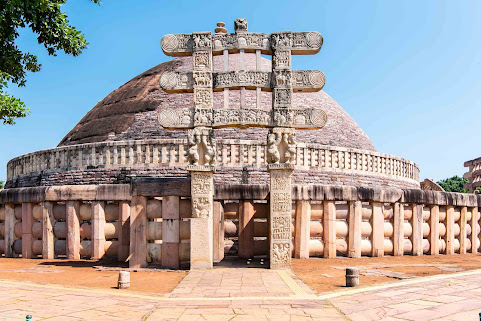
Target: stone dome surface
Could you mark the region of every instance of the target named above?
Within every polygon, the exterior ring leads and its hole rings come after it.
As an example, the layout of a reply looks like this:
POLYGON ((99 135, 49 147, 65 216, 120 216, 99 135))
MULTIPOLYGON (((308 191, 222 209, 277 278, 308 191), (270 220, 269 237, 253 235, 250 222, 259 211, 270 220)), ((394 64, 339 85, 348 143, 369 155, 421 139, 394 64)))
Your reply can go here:
MULTIPOLYGON (((62 139, 59 146, 112 141, 176 138, 186 138, 186 131, 164 130, 157 121, 159 111, 164 108, 180 108, 193 106, 193 93, 166 93, 160 89, 159 78, 165 71, 192 71, 192 57, 181 57, 158 65, 139 75, 108 95, 83 117, 79 123, 62 139)), ((366 134, 338 103, 323 91, 293 93, 293 107, 302 108, 320 108, 328 113, 328 121, 325 127, 319 130, 297 130, 298 142, 314 143, 324 145, 375 151, 375 147, 366 134)), ((215 129, 217 138, 244 139, 264 139, 267 134, 267 129, 261 128, 251 128, 243 130, 233 128, 215 129)), ((240 108, 240 90, 229 90, 229 108, 240 108)), ((256 70, 256 59, 255 54, 245 54, 245 70, 256 70)), ((229 55, 229 70, 240 70, 240 54, 229 55)), ((263 92, 261 94, 261 109, 271 109, 271 92, 263 92)), ((252 90, 246 90, 246 107, 256 106, 256 92, 252 90)), ((224 108, 224 92, 214 92, 214 108, 224 108)), ((223 63, 222 56, 214 56, 214 71, 222 71, 223 63)), ((262 57, 260 70, 271 71, 271 60, 262 57)))

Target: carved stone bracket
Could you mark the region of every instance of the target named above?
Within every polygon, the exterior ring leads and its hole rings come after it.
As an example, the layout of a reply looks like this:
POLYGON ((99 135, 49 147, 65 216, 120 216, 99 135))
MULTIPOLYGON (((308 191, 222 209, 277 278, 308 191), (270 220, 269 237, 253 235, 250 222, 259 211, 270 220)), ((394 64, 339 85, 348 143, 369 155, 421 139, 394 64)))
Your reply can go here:
POLYGON ((215 170, 216 160, 216 143, 214 138, 212 129, 208 128, 197 127, 188 131, 188 142, 189 148, 186 154, 188 160, 191 165, 196 166, 207 166, 206 168, 211 170, 215 170))
POLYGON ((295 137, 295 130, 292 128, 275 128, 268 134, 267 141, 267 155, 268 169, 293 169, 295 163, 297 143, 295 137))

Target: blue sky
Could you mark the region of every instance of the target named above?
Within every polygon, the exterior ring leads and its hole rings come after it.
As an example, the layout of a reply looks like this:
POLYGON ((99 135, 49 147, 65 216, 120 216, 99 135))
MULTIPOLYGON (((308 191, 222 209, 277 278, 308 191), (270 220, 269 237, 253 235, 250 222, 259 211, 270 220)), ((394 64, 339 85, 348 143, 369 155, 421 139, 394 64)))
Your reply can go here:
POLYGON ((412 160, 420 166, 422 179, 428 177, 436 180, 465 173, 463 162, 481 156, 481 140, 478 133, 481 123, 481 43, 481 2, 477 0, 412 0, 394 1, 378 0, 348 1, 344 0, 290 1, 234 1, 228 2, 144 0, 140 1, 106 0, 99 6, 86 0, 76 1, 71 0, 64 7, 72 23, 83 32, 90 44, 83 54, 76 58, 60 54, 56 57, 49 57, 43 48, 37 44, 35 35, 24 31, 17 42, 21 49, 38 55, 43 68, 40 72, 28 75, 27 87, 21 88, 9 87, 9 92, 22 98, 32 109, 31 115, 12 126, 0 126, 0 180, 5 180, 7 163, 11 158, 40 149, 55 147, 68 132, 94 105, 109 93, 140 73, 168 59, 161 51, 160 40, 164 34, 214 30, 216 22, 224 21, 230 33, 233 28, 233 20, 238 17, 247 17, 250 32, 270 32, 287 30, 298 31, 318 31, 324 36, 324 45, 320 53, 314 56, 298 56, 293 59, 293 69, 321 69, 327 76, 325 91, 337 101, 365 131, 380 152, 391 154, 412 160))

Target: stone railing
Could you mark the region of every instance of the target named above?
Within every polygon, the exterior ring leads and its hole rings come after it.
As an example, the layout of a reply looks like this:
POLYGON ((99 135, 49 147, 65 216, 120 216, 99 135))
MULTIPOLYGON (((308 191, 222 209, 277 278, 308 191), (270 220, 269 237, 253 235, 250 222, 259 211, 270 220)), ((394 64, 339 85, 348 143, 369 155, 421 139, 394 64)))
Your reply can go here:
MULTIPOLYGON (((187 165, 188 161, 185 153, 188 148, 187 141, 182 139, 164 139, 160 140, 149 140, 106 142, 68 146, 34 152, 12 159, 7 166, 7 180, 12 180, 19 176, 40 172, 54 172, 95 168, 144 168, 166 166, 182 167, 187 165)), ((419 182, 419 169, 417 165, 407 160, 397 157, 371 151, 313 144, 298 143, 295 165, 297 169, 304 169, 356 173, 368 175, 378 175, 419 182)), ((265 142, 250 140, 239 140, 219 139, 217 143, 217 162, 219 167, 242 167, 246 165, 261 167, 266 165, 266 146, 265 142)))
MULTIPOLYGON (((66 257, 70 259, 112 257, 124 262, 128 257, 131 268, 145 266, 150 262, 174 269, 188 265, 190 260, 191 216, 190 179, 138 179, 131 184, 37 187, 0 190, 0 256, 50 259, 66 257)), ((375 188, 315 185, 292 185, 292 242, 293 256, 299 258, 319 257, 330 258, 338 257, 425 255, 478 253, 480 246, 480 221, 481 195, 428 191, 416 189, 375 188)), ((225 253, 248 257, 269 254, 268 233, 269 185, 242 184, 238 185, 219 185, 215 187, 213 220, 214 256, 217 261, 222 259, 225 253)))
POLYGON ((465 188, 471 191, 475 190, 477 187, 481 187, 481 157, 479 158, 468 161, 464 163, 464 167, 468 167, 469 168, 468 172, 464 174, 464 178, 468 179, 469 183, 465 185, 465 188))

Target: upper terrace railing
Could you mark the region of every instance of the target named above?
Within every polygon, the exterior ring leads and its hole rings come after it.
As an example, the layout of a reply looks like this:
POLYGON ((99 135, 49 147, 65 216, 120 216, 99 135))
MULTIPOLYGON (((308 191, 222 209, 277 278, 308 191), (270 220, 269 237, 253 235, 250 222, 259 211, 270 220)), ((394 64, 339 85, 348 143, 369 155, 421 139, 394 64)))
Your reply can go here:
MULTIPOLYGON (((185 153, 188 148, 187 140, 181 139, 160 139, 154 140, 122 141, 82 144, 43 150, 20 156, 11 160, 7 166, 7 180, 12 180, 19 176, 42 172, 52 172, 98 168, 139 168, 167 166, 187 166, 188 162, 185 153)), ((388 176, 400 179, 419 181, 419 169, 417 165, 410 161, 397 157, 371 151, 313 144, 298 143, 297 148, 297 155, 295 163, 298 169, 306 169, 327 171, 354 172, 361 174, 388 176)), ((217 162, 220 167, 241 167, 247 165, 261 167, 266 165, 266 142, 249 140, 218 139, 217 146, 217 162)))

